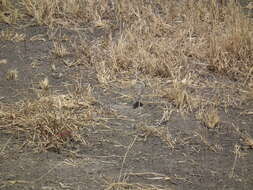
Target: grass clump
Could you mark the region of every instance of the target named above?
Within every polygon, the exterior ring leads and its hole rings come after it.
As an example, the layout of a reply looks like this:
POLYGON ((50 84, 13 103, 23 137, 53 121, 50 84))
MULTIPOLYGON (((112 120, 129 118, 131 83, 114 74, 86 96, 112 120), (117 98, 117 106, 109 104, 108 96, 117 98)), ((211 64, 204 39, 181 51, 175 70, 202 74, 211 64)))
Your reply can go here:
POLYGON ((12 70, 8 70, 8 72, 6 74, 6 79, 9 80, 17 80, 18 76, 18 72, 17 69, 10 69, 12 70))
POLYGON ((253 42, 252 38, 253 34, 252 20, 243 14, 241 8, 234 2, 230 1, 227 7, 222 8, 219 12, 222 14, 222 18, 215 16, 212 21, 212 31, 208 40, 209 48, 207 53, 208 61, 210 65, 214 70, 219 72, 233 77, 238 79, 243 78, 244 80, 252 66, 253 66, 252 62, 253 48, 252 44, 253 42))
POLYGON ((218 126, 218 123, 219 125, 221 121, 220 118, 218 111, 214 108, 213 107, 205 110, 202 110, 202 111, 198 113, 197 118, 198 119, 202 121, 203 125, 207 127, 208 128, 212 129, 218 126))
POLYGON ((39 150, 43 150, 51 148, 60 148, 71 140, 78 142, 85 143, 85 140, 79 135, 79 131, 85 126, 90 125, 93 121, 92 113, 96 111, 94 107, 94 97, 88 97, 88 93, 77 96, 73 94, 44 96, 34 100, 28 100, 19 102, 13 105, 1 105, 0 118, 1 118, 0 127, 4 130, 12 133, 25 135, 28 144, 33 146, 35 145, 39 150))
POLYGON ((2 30, 0 33, 0 40, 3 41, 7 41, 20 42, 25 40, 25 35, 23 34, 18 33, 12 30, 8 30, 8 29, 6 30, 2 30))
POLYGON ((45 91, 47 91, 48 90, 50 86, 49 85, 49 81, 47 77, 45 78, 39 82, 39 88, 45 91))
POLYGON ((18 19, 22 17, 22 15, 19 10, 19 9, 16 8, 13 4, 11 0, 0 0, 0 22, 3 22, 9 24, 14 24, 16 23, 18 19))

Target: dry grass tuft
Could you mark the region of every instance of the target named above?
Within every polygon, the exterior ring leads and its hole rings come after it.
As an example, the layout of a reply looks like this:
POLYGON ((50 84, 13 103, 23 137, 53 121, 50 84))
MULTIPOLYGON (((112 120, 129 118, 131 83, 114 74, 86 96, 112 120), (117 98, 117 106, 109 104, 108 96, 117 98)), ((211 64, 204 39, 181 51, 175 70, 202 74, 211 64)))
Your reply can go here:
POLYGON ((13 70, 8 70, 6 74, 6 79, 9 80, 17 80, 18 76, 18 72, 17 69, 11 69, 13 70))
POLYGON ((56 13, 57 7, 57 1, 53 1, 45 0, 47 1, 37 0, 24 0, 20 2, 25 6, 23 7, 27 10, 26 14, 30 15, 28 16, 33 16, 36 22, 40 25, 44 24, 51 25, 53 21, 53 18, 57 12, 56 13))
POLYGON ((54 42, 53 44, 54 48, 53 52, 56 56, 61 57, 63 57, 69 54, 68 50, 67 49, 63 44, 58 42, 54 42))
POLYGON ((167 128, 157 127, 147 126, 143 125, 139 127, 138 128, 139 133, 140 131, 140 136, 142 136, 146 139, 145 140, 150 136, 153 136, 158 137, 171 148, 173 149, 176 143, 175 139, 173 139, 167 128))
POLYGON ((250 148, 253 149, 253 140, 252 136, 245 131, 244 132, 240 131, 240 128, 236 126, 234 126, 236 125, 232 123, 232 127, 233 126, 235 130, 239 135, 242 139, 245 145, 246 145, 250 148))
POLYGON ((169 86, 168 84, 157 87, 157 92, 156 92, 158 97, 162 97, 165 100, 169 102, 182 113, 189 112, 193 111, 200 106, 201 102, 201 100, 200 98, 196 98, 191 94, 189 89, 192 88, 191 79, 184 79, 182 80, 175 80, 170 82, 172 85, 169 86))
POLYGON ((39 88, 45 91, 47 91, 48 90, 50 86, 49 85, 49 81, 47 77, 45 78, 39 82, 39 88))
POLYGON ((198 119, 203 122, 204 126, 208 127, 208 128, 212 129, 218 126, 219 123, 221 122, 220 119, 217 109, 216 109, 212 107, 209 108, 205 110, 200 111, 197 115, 197 119, 198 119))
POLYGON ((189 109, 191 106, 191 101, 190 97, 186 91, 182 89, 178 88, 168 88, 167 90, 166 88, 162 97, 167 98, 169 102, 175 103, 173 104, 179 109, 183 111, 185 109, 189 109))
POLYGON ((8 30, 2 30, 0 33, 0 40, 3 41, 9 41, 20 42, 25 40, 25 34, 21 34, 11 30, 7 29, 8 30))
POLYGON ((106 66, 104 62, 100 62, 102 63, 97 63, 95 66, 97 73, 97 77, 98 81, 102 84, 107 84, 114 79, 115 79, 115 75, 114 74, 112 70, 111 72, 111 69, 107 67, 106 66))

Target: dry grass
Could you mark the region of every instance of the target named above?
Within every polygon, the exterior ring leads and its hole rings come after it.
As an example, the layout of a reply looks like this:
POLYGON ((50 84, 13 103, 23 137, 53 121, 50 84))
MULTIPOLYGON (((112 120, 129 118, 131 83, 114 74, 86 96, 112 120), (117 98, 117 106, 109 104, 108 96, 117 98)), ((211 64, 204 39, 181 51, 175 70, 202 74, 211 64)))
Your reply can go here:
POLYGON ((47 90, 49 89, 49 81, 47 77, 45 78, 39 82, 39 88, 46 91, 47 90))
MULTIPOLYGON (((82 128, 91 124, 97 112, 95 108, 93 107, 95 100, 91 95, 88 88, 86 89, 82 88, 78 95, 73 93, 65 95, 53 95, 41 97, 32 101, 30 100, 21 101, 13 105, 1 105, 0 116, 1 120, 0 125, 3 130, 20 135, 25 134, 28 144, 37 146, 41 150, 52 148, 61 148, 64 144, 70 140, 79 141, 77 142, 85 143, 85 139, 80 136, 79 132, 82 128)), ((95 120, 99 122, 99 119, 95 120)))
POLYGON ((235 130, 242 139, 245 145, 252 149, 253 149, 253 138, 246 132, 241 132, 239 128, 240 127, 234 126, 236 125, 232 123, 232 127, 233 126, 235 130))
POLYGON ((101 1, 97 6, 97 2, 92 0, 72 0, 68 1, 54 0, 53 1, 49 0, 22 0, 21 3, 25 9, 25 13, 28 15, 33 17, 36 22, 40 25, 44 25, 45 24, 51 26, 56 23, 61 24, 72 19, 73 22, 75 18, 76 20, 89 21, 97 20, 99 17, 97 11, 104 9, 103 5, 105 4, 105 1, 101 1))
POLYGON ((69 54, 68 50, 67 49, 63 44, 58 42, 54 42, 53 44, 54 48, 53 52, 56 56, 61 57, 63 57, 69 54))
POLYGON ((6 79, 9 80, 17 80, 18 76, 18 72, 17 69, 10 69, 12 70, 8 70, 6 74, 6 79))
POLYGON ((203 122, 204 126, 208 127, 208 128, 212 129, 218 126, 218 125, 221 121, 220 120, 219 114, 217 110, 218 109, 216 109, 212 107, 209 108, 201 111, 197 114, 197 119, 201 120, 203 122))
POLYGON ((165 188, 158 186, 146 184, 134 183, 121 182, 119 183, 111 183, 107 186, 105 190, 166 190, 164 189, 170 190, 167 188, 165 188))
POLYGON ((0 40, 3 41, 12 41, 17 42, 24 41, 25 39, 25 34, 18 33, 14 31, 10 30, 6 29, 8 30, 2 30, 0 33, 0 40))
MULTIPOLYGON (((228 90, 218 91, 221 100, 217 100, 216 106, 223 106, 230 105, 234 102, 228 94, 234 89, 229 89, 227 85, 223 85, 224 81, 234 82, 241 88, 248 87, 252 80, 253 64, 252 60, 253 50, 253 28, 252 19, 244 14, 240 6, 232 0, 225 6, 219 4, 214 1, 196 1, 192 0, 176 1, 169 1, 161 0, 157 1, 127 0, 122 1, 114 0, 107 1, 79 0, 62 1, 58 0, 23 0, 19 2, 22 13, 26 15, 26 19, 32 18, 33 23, 40 25, 47 25, 52 31, 59 26, 76 30, 81 38, 81 29, 83 25, 87 26, 91 32, 96 33, 96 29, 104 30, 104 35, 92 44, 88 44, 81 40, 72 44, 78 57, 77 61, 70 62, 65 60, 64 64, 70 67, 81 64, 94 67, 97 73, 97 79, 102 84, 107 84, 117 79, 117 73, 134 74, 138 80, 139 74, 172 81, 169 85, 157 84, 156 95, 171 103, 181 112, 199 110, 200 114, 198 118, 209 128, 215 128, 220 121, 217 111, 213 109, 205 113, 199 108, 209 105, 213 105, 213 100, 200 93, 203 90, 213 91, 218 88, 228 90), (215 80, 219 77, 225 80, 215 80)), ((62 42, 55 41, 53 33, 49 38, 53 40, 53 53, 60 58, 69 55, 69 51, 62 42)), ((10 1, 0 0, 0 9, 4 16, 6 10, 14 9, 10 1)), ((22 39, 11 32, 6 31, 1 33, 2 37, 8 39, 22 39)), ((49 81, 45 79, 39 83, 39 87, 46 91, 50 88, 49 81)), ((34 104, 43 105, 38 99, 34 104)), ((159 132, 152 129, 151 131, 159 136, 159 132)), ((167 137, 161 137, 166 141, 167 137)), ((56 67, 52 67, 53 72, 56 67)))
POLYGON ((0 22, 3 22, 9 24, 14 24, 16 23, 18 19, 22 18, 22 14, 20 13, 19 9, 16 8, 12 3, 12 1, 8 0, 0 0, 0 22))
POLYGON ((245 77, 252 65, 251 58, 252 60, 252 21, 245 16, 235 4, 231 2, 228 6, 222 7, 201 1, 197 2, 192 1, 177 3, 167 2, 161 1, 159 5, 161 14, 156 14, 157 11, 155 5, 138 1, 138 3, 134 3, 130 1, 125 1, 125 7, 126 11, 122 10, 117 17, 125 24, 125 29, 117 41, 107 41, 101 55, 106 58, 106 64, 117 71, 121 70, 132 69, 156 76, 167 77, 172 77, 175 79, 179 79, 185 75, 185 69, 193 67, 191 61, 193 58, 206 63, 209 70, 237 78, 245 77), (171 11, 172 5, 177 11, 171 11))
POLYGON ((181 88, 177 88, 173 87, 174 88, 168 88, 161 91, 160 95, 164 98, 165 98, 170 102, 172 102, 175 106, 177 108, 182 112, 185 110, 192 110, 192 105, 194 105, 194 101, 191 96, 187 93, 187 91, 181 88))
POLYGON ((218 72, 222 72, 226 74, 235 76, 237 75, 245 77, 249 70, 252 66, 252 34, 253 36, 252 29, 252 21, 244 17, 241 12, 239 8, 234 5, 233 3, 229 3, 227 9, 223 10, 224 18, 224 23, 219 23, 213 26, 213 32, 217 34, 219 33, 223 35, 218 35, 212 34, 213 38, 209 41, 210 47, 209 57, 210 66, 213 66, 218 72), (220 25, 222 24, 226 26, 226 28, 220 25), (234 13, 231 15, 228 13, 234 13))
MULTIPOLYGON (((181 140, 185 146, 189 141, 172 136, 168 127, 161 127, 162 123, 169 121, 173 112, 188 113, 193 112, 198 120, 209 129, 216 129, 222 121, 218 110, 231 106, 235 107, 245 102, 251 104, 253 97, 253 87, 251 86, 253 79, 253 19, 244 14, 240 6, 233 0, 228 1, 227 5, 219 5, 216 0, 184 0, 180 1, 166 0, 149 1, 145 0, 39 0, 21 0, 14 4, 7 0, 0 0, 0 21, 9 24, 15 24, 22 20, 32 25, 45 26, 49 29, 47 35, 38 34, 30 38, 30 41, 52 42, 52 48, 51 52, 56 60, 65 64, 66 68, 82 65, 93 68, 100 86, 106 92, 112 83, 116 81, 121 83, 122 88, 133 86, 144 78, 151 81, 149 86, 154 92, 147 95, 141 89, 137 102, 143 97, 163 99, 161 104, 167 106, 157 126, 142 124, 137 129, 138 135, 129 146, 123 158, 120 172, 117 181, 107 181, 105 189, 110 190, 122 190, 127 189, 148 190, 169 189, 162 186, 139 183, 128 183, 128 176, 140 176, 147 180, 160 180, 171 183, 173 179, 166 175, 151 172, 137 173, 127 173, 126 162, 129 153, 138 137, 144 137, 144 141, 150 136, 159 137, 172 151, 181 140), (70 31, 75 31, 78 37, 74 40, 67 36, 58 36, 62 27, 70 31), (87 31, 96 36, 98 32, 104 34, 89 43, 84 39, 87 31), (121 75, 131 78, 126 83, 121 81, 121 75)), ((97 101, 92 94, 92 90, 90 86, 84 89, 81 82, 74 86, 68 94, 61 95, 53 94, 52 82, 47 77, 37 83, 38 98, 22 101, 12 104, 0 104, 0 129, 9 133, 13 133, 26 139, 26 143, 40 150, 58 150, 73 141, 81 143, 87 143, 82 135, 89 126, 94 126, 107 120, 99 116, 104 112, 95 105, 97 101)), ((11 41, 18 42, 25 41, 26 35, 12 30, 1 30, 0 35, 0 41, 11 41)), ((198 137, 203 144, 216 153, 222 150, 222 145, 213 145, 203 134, 195 133, 194 137, 198 137)), ((238 133, 248 147, 253 148, 253 141, 251 135, 238 133)), ((19 77, 17 70, 9 70, 6 75, 6 80, 15 80, 19 77)), ((231 171, 232 178, 240 153, 239 146, 235 146, 235 159, 231 171)), ((56 66, 53 61, 51 65, 51 71, 56 74, 62 70, 56 66)), ((8 63, 6 59, 0 57, 0 66, 8 63)), ((132 101, 133 97, 122 93, 122 97, 132 101)), ((0 151, 0 156, 8 143, 0 151)), ((252 115, 253 111, 249 110, 247 114, 252 115)))
POLYGON ((169 132, 168 128, 160 127, 155 127, 151 126, 141 125, 142 126, 138 127, 138 130, 140 134, 140 136, 143 136, 145 141, 150 136, 154 136, 160 138, 164 143, 168 145, 169 148, 173 149, 176 143, 176 139, 173 138, 169 132))
MULTIPOLYGON (((22 0, 22 4, 27 14, 33 17, 38 24, 45 24, 49 26, 56 24, 60 24, 66 26, 71 23, 78 23, 83 22, 94 28, 104 28, 109 35, 104 39, 102 39, 97 54, 94 58, 95 63, 102 63, 116 71, 129 70, 137 70, 153 76, 169 77, 180 80, 185 75, 187 70, 194 67, 194 63, 191 61, 204 63, 210 71, 217 72, 227 76, 241 80, 246 80, 246 77, 252 65, 252 35, 253 29, 252 20, 245 16, 239 6, 234 1, 230 1, 226 6, 222 6, 214 1, 181 1, 177 2, 171 1, 160 1, 156 2, 134 1, 126 0, 121 2, 116 0, 95 2, 91 0, 73 0, 69 1, 49 0, 44 1, 40 0, 22 0), (116 41, 109 37, 114 30, 119 28, 121 32, 116 41)), ((56 51, 59 56, 62 56, 62 51, 56 51)))
MULTIPOLYGON (((201 1, 182 1, 178 2, 166 1, 160 1, 156 4, 151 2, 135 1, 124 1, 124 3, 115 3, 114 11, 117 22, 113 24, 114 16, 107 18, 110 28, 106 30, 107 35, 103 38, 90 50, 97 53, 91 54, 91 63, 98 69, 98 78, 101 83, 106 83, 114 79, 114 75, 119 72, 128 72, 137 75, 140 73, 154 77, 165 78, 174 81, 172 86, 161 89, 159 97, 163 94, 168 101, 173 102, 180 111, 191 111, 196 110, 206 99, 212 103, 217 100, 212 100, 207 97, 196 96, 188 90, 196 89, 200 93, 200 84, 209 91, 220 88, 222 90, 217 91, 219 98, 218 103, 225 107, 240 102, 233 100, 235 90, 224 84, 224 81, 208 80, 209 76, 214 73, 229 80, 238 82, 238 88, 241 88, 242 84, 245 86, 252 80, 252 58, 253 52, 252 43, 253 29, 252 20, 243 13, 240 7, 234 1, 230 1, 226 6, 221 6, 213 2, 201 1), (122 31, 119 36, 112 38, 114 28, 118 28, 122 31)), ((103 14, 98 17, 103 20, 103 14)))

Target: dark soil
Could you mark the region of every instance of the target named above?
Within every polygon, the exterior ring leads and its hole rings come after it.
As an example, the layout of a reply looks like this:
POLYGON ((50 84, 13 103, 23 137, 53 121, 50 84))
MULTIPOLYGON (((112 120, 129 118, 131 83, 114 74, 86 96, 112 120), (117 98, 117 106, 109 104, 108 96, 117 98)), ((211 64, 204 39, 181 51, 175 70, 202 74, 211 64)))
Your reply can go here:
MULTIPOLYGON (((47 40, 43 41, 37 40, 33 41, 27 40, 19 42, 7 41, 0 41, 0 59, 7 59, 8 63, 0 65, 0 104, 10 104, 26 99, 36 98, 35 90, 38 82, 48 76, 52 90, 62 95, 68 91, 70 86, 74 84, 77 78, 81 76, 81 85, 90 84, 94 89, 94 95, 104 109, 111 109, 122 117, 114 116, 107 121, 108 128, 98 127, 93 127, 85 133, 86 145, 71 143, 59 152, 49 151, 39 153, 24 145, 25 140, 22 134, 15 135, 0 131, 0 189, 9 190, 27 189, 31 190, 90 189, 107 189, 112 184, 118 182, 124 182, 137 185, 150 185, 149 187, 164 189, 187 190, 217 189, 236 190, 240 189, 249 190, 253 189, 253 150, 246 146, 240 136, 233 127, 232 123, 242 131, 246 131, 253 137, 253 116, 240 114, 246 109, 250 108, 252 104, 239 109, 229 108, 227 112, 221 110, 222 122, 218 128, 212 129, 207 128, 191 114, 182 115, 173 111, 170 120, 160 122, 165 105, 162 100, 146 97, 151 91, 148 87, 144 88, 142 100, 136 99, 136 92, 139 88, 138 83, 131 87, 119 86, 117 82, 112 83, 110 88, 103 88, 97 80, 95 70, 87 64, 69 67, 64 64, 63 59, 76 59, 73 49, 71 54, 63 58, 59 58, 52 53, 53 41, 47 35, 48 31, 46 27, 31 26, 23 29, 1 24, 1 31, 7 28, 21 33, 25 32, 27 38, 40 34, 47 40), (8 69, 16 68, 19 72, 17 81, 6 80, 5 75, 8 69), (162 139, 155 131, 167 130, 167 137, 170 137, 171 143, 162 139), (235 148, 238 144, 240 148, 240 155, 235 154, 235 148), (51 67, 52 63, 56 65, 56 71, 52 72, 51 67), (143 105, 139 106, 134 105, 136 101, 140 101, 143 105), (127 94, 130 98, 122 98, 122 94, 127 94), (207 144, 201 137, 206 138, 207 144)), ((73 39, 78 38, 74 31, 61 30, 73 39)))

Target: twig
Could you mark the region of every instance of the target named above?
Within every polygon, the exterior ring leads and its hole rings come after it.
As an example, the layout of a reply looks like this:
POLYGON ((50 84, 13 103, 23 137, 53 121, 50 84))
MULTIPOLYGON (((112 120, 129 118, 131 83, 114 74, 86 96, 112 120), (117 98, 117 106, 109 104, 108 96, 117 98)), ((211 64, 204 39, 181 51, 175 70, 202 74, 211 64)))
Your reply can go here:
POLYGON ((0 155, 3 153, 10 141, 13 136, 11 136, 3 146, 0 152, 0 155))
POLYGON ((129 152, 133 146, 138 136, 137 134, 134 139, 130 145, 129 145, 127 150, 125 154, 122 162, 121 167, 120 173, 118 178, 118 182, 122 181, 121 180, 122 173, 126 159, 129 152))

